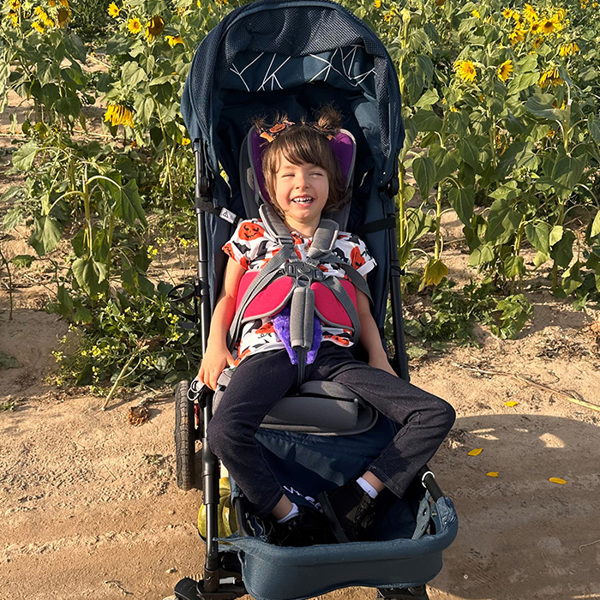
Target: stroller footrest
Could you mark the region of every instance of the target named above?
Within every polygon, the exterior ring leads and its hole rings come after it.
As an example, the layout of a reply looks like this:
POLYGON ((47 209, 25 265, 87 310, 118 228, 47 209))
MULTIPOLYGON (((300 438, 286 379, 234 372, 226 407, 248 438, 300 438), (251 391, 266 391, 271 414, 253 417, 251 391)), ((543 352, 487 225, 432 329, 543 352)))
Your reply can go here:
POLYGON ((206 592, 204 589, 204 580, 196 581, 190 578, 184 578, 177 583, 174 590, 175 596, 178 600, 234 600, 246 594, 247 592, 244 586, 238 582, 226 582, 220 583, 218 589, 212 592, 206 592))

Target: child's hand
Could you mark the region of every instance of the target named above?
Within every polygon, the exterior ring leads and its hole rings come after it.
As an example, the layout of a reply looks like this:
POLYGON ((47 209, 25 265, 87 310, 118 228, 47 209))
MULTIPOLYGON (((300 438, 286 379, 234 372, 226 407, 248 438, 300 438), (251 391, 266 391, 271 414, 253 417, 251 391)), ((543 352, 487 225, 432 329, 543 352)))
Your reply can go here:
POLYGON ((220 375, 225 368, 234 364, 234 360, 231 354, 227 348, 214 350, 209 346, 206 351, 201 363, 198 376, 200 380, 212 390, 216 390, 217 381, 220 375))
POLYGON ((377 368, 387 372, 397 377, 398 376, 391 366, 388 360, 387 355, 382 354, 374 357, 369 357, 369 365, 375 368, 377 368))

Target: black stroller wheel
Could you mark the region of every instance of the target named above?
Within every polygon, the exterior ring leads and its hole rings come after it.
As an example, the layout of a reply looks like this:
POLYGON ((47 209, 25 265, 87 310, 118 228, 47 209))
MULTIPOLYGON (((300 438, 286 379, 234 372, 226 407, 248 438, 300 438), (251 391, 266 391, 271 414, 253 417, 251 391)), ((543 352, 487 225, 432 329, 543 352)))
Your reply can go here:
POLYGON ((189 490, 195 487, 195 442, 196 438, 195 431, 195 415, 194 404, 188 400, 187 394, 189 386, 189 382, 184 380, 178 383, 175 393, 175 437, 177 486, 181 489, 185 491, 189 490))

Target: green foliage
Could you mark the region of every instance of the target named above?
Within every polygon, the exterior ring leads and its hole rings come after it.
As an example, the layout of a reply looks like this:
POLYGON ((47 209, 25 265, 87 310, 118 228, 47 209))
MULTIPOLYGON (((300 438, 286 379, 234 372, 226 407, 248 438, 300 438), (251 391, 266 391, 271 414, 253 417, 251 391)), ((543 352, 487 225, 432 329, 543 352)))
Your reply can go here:
MULTIPOLYGON (((101 393, 107 389, 101 385, 107 381, 114 381, 126 363, 133 357, 132 362, 120 381, 121 385, 138 385, 158 382, 173 383, 186 376, 194 376, 199 362, 199 341, 196 333, 192 330, 182 328, 176 315, 172 314, 165 296, 166 290, 161 288, 160 292, 152 296, 135 296, 119 293, 90 314, 90 321, 84 326, 72 326, 73 334, 81 340, 77 352, 56 352, 55 356, 60 366, 55 382, 62 384, 92 385, 93 389, 101 393)), ((64 311, 64 303, 57 302, 51 309, 64 311)), ((63 341, 68 345, 68 336, 63 341)))
MULTIPOLYGON (((470 253, 469 264, 502 283, 509 282, 514 294, 529 271, 521 254, 528 245, 538 251, 534 269, 550 261, 554 293, 565 296, 574 292, 574 280, 596 279, 597 265, 590 249, 597 244, 600 231, 600 124, 600 52, 597 48, 597 35, 600 19, 597 2, 563 3, 564 9, 543 1, 530 4, 492 0, 476 3, 451 0, 415 0, 405 5, 389 2, 359 3, 348 0, 345 4, 370 21, 386 43, 398 68, 408 142, 405 151, 417 142, 418 154, 400 167, 403 176, 410 167, 422 199, 419 208, 433 223, 420 222, 419 235, 433 228, 436 234, 433 255, 424 274, 424 286, 437 283, 429 275, 430 267, 442 259, 441 216, 451 206, 463 224, 470 253), (589 257, 579 261, 577 276, 570 266, 574 256, 583 252, 589 257), (585 238, 579 235, 582 220, 585 238)), ((410 266, 416 236, 402 235, 416 219, 405 209, 414 192, 403 181, 399 197, 401 262, 410 266)), ((598 299, 600 287, 587 292, 598 299)))
POLYGON ((432 291, 430 307, 422 311, 418 318, 405 319, 404 330, 414 344, 409 346, 409 357, 418 358, 427 353, 427 345, 436 350, 445 348, 449 341, 462 345, 471 345, 476 344, 473 334, 474 323, 481 323, 488 326, 493 334, 503 339, 513 339, 524 328, 532 313, 532 307, 524 295, 520 294, 506 296, 491 282, 478 283, 472 282, 459 291, 454 290, 454 284, 446 280, 432 291))

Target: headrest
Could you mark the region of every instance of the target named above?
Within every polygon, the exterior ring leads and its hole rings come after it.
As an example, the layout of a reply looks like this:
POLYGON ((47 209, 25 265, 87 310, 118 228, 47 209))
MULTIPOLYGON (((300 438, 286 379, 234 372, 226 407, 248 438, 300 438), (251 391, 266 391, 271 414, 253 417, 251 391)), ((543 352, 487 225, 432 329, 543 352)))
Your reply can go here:
MULTIPOLYGON (((346 190, 351 186, 354 168, 356 142, 352 134, 345 130, 342 130, 329 140, 329 144, 334 154, 337 158, 343 176, 346 183, 346 190)), ((258 185, 262 201, 270 201, 266 188, 264 174, 262 168, 262 155, 267 144, 261 136, 254 126, 248 134, 249 152, 251 156, 252 170, 256 181, 258 185)))

